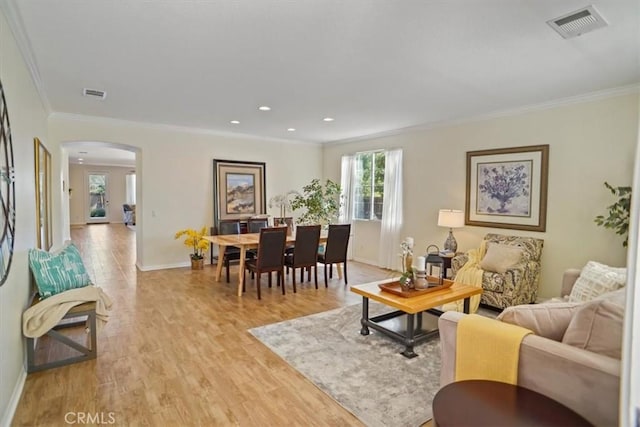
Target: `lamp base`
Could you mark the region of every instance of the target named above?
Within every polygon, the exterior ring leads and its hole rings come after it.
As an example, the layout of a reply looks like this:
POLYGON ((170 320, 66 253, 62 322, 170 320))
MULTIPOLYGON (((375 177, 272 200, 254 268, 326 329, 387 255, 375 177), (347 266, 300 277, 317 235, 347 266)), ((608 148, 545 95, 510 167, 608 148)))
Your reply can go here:
POLYGON ((452 230, 453 229, 450 229, 448 237, 445 242, 444 245, 444 250, 446 251, 450 251, 455 253, 457 250, 457 242, 453 235, 452 230))

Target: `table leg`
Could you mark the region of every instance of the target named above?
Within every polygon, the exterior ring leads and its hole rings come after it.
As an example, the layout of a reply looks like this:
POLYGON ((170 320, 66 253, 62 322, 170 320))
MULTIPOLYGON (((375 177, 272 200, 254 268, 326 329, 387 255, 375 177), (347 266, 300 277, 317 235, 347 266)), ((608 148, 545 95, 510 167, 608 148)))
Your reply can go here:
POLYGON ((242 296, 242 292, 244 279, 245 261, 246 257, 246 249, 244 246, 240 248, 239 270, 238 285, 237 294, 239 297, 242 296))
POLYGON ((224 254, 226 250, 226 246, 222 245, 219 245, 218 254, 218 258, 215 276, 215 280, 220 283, 221 277, 223 264, 224 254))
POLYGON ((465 298, 463 302, 463 312, 467 314, 469 314, 470 308, 470 297, 466 298, 465 298))
POLYGON ((363 297, 363 303, 361 323, 362 327, 360 331, 361 335, 369 335, 370 333, 367 323, 369 321, 368 312, 368 303, 369 301, 367 297, 363 297))
POLYGON ((415 342, 414 337, 414 324, 415 314, 407 313, 407 326, 405 344, 405 350, 401 354, 408 358, 413 358, 418 356, 414 351, 414 346, 415 342))

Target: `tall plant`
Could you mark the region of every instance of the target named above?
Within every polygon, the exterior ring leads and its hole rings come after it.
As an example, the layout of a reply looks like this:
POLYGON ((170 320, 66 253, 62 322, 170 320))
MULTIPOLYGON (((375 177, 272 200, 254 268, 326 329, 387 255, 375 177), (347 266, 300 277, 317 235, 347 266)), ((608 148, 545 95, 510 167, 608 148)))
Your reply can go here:
POLYGON ((625 186, 614 187, 605 181, 604 185, 610 192, 619 199, 613 204, 607 207, 608 211, 608 216, 598 215, 594 220, 597 224, 606 228, 613 229, 618 234, 624 236, 623 246, 627 248, 628 242, 628 233, 630 213, 631 199, 632 191, 631 187, 625 186))
POLYGON ((303 187, 303 194, 295 196, 291 203, 291 208, 295 210, 305 208, 306 210, 299 218, 299 222, 306 224, 319 224, 323 225, 328 224, 336 220, 338 215, 341 204, 340 196, 341 190, 340 185, 328 179, 323 185, 319 179, 313 179, 310 184, 303 187))

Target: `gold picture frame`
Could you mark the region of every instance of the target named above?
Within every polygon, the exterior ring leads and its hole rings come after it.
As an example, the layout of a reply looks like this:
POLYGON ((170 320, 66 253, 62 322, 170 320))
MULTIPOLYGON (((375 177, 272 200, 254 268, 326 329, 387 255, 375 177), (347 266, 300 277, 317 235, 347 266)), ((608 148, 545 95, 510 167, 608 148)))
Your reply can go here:
POLYGON ((467 167, 465 223, 467 225, 544 232, 546 226, 549 145, 528 146, 467 152, 467 167))
POLYGON ((242 220, 258 215, 266 213, 265 163, 214 159, 213 164, 214 211, 214 224, 221 220, 236 219, 242 220))
POLYGON ((36 137, 34 141, 35 177, 36 193, 36 222, 37 238, 36 240, 37 248, 45 250, 49 250, 52 245, 52 230, 51 226, 52 222, 51 207, 51 155, 42 142, 36 137))

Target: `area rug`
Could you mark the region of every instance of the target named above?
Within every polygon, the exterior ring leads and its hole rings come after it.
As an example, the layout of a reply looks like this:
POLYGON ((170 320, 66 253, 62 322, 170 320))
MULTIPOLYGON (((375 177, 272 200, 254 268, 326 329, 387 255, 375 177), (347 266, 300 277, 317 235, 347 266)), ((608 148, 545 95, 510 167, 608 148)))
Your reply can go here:
MULTIPOLYGON (((361 304, 356 304, 338 309, 256 328, 248 331, 364 423, 369 426, 418 426, 432 418, 432 400, 439 387, 440 363, 439 339, 435 338, 414 348, 419 357, 408 359, 398 353, 405 348, 400 344, 373 330, 369 336, 360 335, 361 304)), ((372 301, 370 311, 371 316, 390 310, 372 301)))

